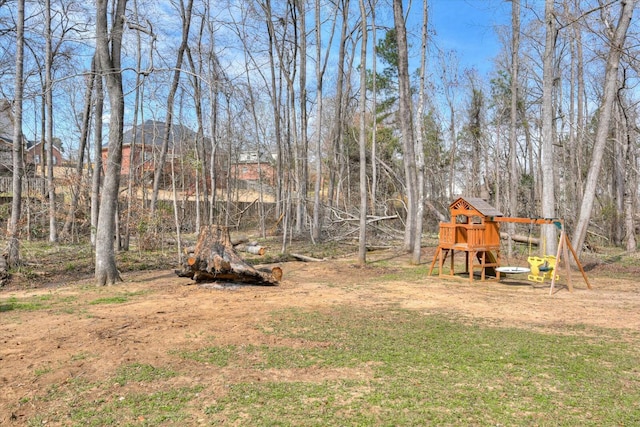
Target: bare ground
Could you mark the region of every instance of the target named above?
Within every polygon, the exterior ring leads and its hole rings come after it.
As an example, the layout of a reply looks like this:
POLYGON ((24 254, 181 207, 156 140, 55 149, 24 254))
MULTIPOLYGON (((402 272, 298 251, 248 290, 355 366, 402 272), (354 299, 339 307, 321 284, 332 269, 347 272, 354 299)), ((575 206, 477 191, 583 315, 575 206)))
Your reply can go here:
MULTIPOLYGON (((176 387, 208 383, 207 394, 212 400, 224 394, 226 384, 244 381, 312 381, 334 377, 366 378, 372 374, 365 368, 316 371, 312 369, 284 370, 232 370, 184 360, 168 350, 193 350, 210 345, 240 344, 304 346, 305 342, 294 342, 262 333, 259 326, 266 324, 276 310, 294 307, 309 310, 326 310, 346 304, 367 308, 394 306, 430 313, 447 313, 463 319, 480 319, 496 325, 555 331, 569 324, 640 331, 640 283, 632 278, 616 278, 615 267, 601 266, 588 273, 594 290, 587 289, 579 274, 573 273, 574 292, 570 293, 562 284, 550 296, 548 283, 532 285, 526 281, 476 282, 419 275, 412 281, 381 280, 380 276, 395 277, 392 273, 419 267, 409 266, 406 258, 390 252, 378 252, 368 258, 381 260, 360 269, 351 258, 314 263, 291 262, 282 264, 284 278, 280 285, 267 287, 194 285, 190 279, 178 278, 170 269, 124 274, 125 283, 114 287, 96 288, 88 278, 53 287, 30 289, 5 289, 0 292, 0 302, 40 295, 52 295, 57 300, 67 299, 68 303, 37 311, 15 310, 0 312, 0 425, 21 425, 39 413, 62 415, 74 397, 67 394, 51 399, 44 398, 54 389, 63 390, 78 379, 94 384, 110 380, 120 365, 136 363, 173 367, 182 374, 170 380, 176 387), (89 304, 115 294, 129 295, 128 301, 116 304, 89 304)), ((107 387, 95 387, 89 391, 96 400, 113 399, 124 392, 117 383, 107 387)), ((423 257, 427 263, 431 260, 432 250, 423 257)), ((141 386, 127 383, 127 389, 141 386)))

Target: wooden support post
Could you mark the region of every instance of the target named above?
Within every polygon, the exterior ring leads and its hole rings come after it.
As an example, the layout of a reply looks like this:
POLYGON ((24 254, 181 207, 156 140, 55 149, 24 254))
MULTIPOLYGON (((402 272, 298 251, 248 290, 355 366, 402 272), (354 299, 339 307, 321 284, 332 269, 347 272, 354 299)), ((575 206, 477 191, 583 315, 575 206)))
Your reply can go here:
POLYGON ((563 228, 562 234, 564 237, 563 241, 564 241, 562 248, 563 249, 563 253, 562 255, 565 263, 567 275, 567 281, 568 287, 570 292, 573 292, 573 288, 572 279, 570 271, 570 264, 567 245, 568 247, 567 241, 568 243, 568 237, 563 228))
POLYGON ((436 262, 442 249, 440 248, 442 247, 438 246, 434 255, 432 262, 430 266, 429 272, 429 276, 431 276, 436 262))
POLYGON ((592 287, 582 266, 578 258, 577 254, 570 241, 567 236, 567 244, 582 275, 584 280, 587 285, 588 289, 592 290, 592 287))
POLYGON ((447 254, 450 255, 450 275, 455 275, 455 260, 454 262, 455 249, 452 248, 448 250, 447 254))

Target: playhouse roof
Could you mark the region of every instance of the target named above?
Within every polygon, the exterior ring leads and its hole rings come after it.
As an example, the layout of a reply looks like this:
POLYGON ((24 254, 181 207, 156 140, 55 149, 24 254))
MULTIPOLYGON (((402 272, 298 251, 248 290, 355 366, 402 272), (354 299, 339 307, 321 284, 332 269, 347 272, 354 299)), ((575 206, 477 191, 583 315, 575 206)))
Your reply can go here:
POLYGON ((450 210, 456 209, 457 210, 476 210, 481 214, 486 217, 500 217, 504 215, 494 207, 487 203, 484 199, 471 197, 460 197, 453 202, 450 206, 450 210))

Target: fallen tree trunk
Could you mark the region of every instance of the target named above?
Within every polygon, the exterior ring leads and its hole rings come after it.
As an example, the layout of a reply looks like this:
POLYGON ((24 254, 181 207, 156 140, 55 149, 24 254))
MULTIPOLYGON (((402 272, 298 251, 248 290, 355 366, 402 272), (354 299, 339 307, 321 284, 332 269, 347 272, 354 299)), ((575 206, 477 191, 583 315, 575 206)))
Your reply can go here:
POLYGON ((308 262, 321 262, 326 260, 324 259, 320 259, 308 256, 300 255, 302 254, 291 253, 290 256, 301 261, 308 262))
POLYGON ((178 276, 191 278, 197 282, 214 281, 237 282, 251 284, 272 285, 278 283, 282 276, 282 271, 280 267, 275 267, 268 272, 258 270, 244 261, 236 252, 230 237, 228 228, 223 226, 211 225, 202 228, 195 248, 184 261, 182 270, 175 270, 178 276))
MULTIPOLYGON (((540 239, 538 238, 528 236, 520 235, 511 235, 511 239, 516 242, 529 244, 533 245, 538 246, 539 244, 540 239)), ((505 240, 509 238, 509 234, 504 232, 500 232, 500 237, 505 240)))

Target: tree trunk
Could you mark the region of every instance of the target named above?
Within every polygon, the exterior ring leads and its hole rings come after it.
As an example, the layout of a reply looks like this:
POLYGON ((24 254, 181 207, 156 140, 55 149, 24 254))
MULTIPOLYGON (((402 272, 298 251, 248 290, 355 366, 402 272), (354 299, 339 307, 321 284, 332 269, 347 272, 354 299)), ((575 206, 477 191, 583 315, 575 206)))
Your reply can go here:
MULTIPOLYGON (((366 265, 366 242, 367 196, 366 157, 366 87, 367 71, 366 67, 361 65, 360 70, 360 87, 359 110, 360 115, 359 124, 359 180, 360 202, 359 231, 359 241, 358 264, 362 266, 366 265)), ((367 26, 367 15, 364 0, 359 0, 361 19, 361 53, 360 58, 361 64, 366 64, 367 46, 368 39, 367 26)))
POLYGON ((95 119, 94 142, 94 163, 92 180, 91 201, 91 243, 95 248, 96 242, 96 234, 98 223, 100 200, 100 191, 102 183, 103 170, 102 153, 102 143, 103 135, 102 130, 103 126, 104 92, 103 81, 101 71, 100 59, 96 51, 95 57, 97 75, 95 77, 95 119))
POLYGON ((614 101, 618 84, 618 69, 625 42, 627 31, 629 27, 635 6, 636 0, 621 0, 620 16, 610 46, 606 66, 603 96, 600 107, 600 111, 591 161, 584 189, 584 195, 572 241, 573 247, 581 254, 591 216, 593 206, 608 134, 614 101))
POLYGON ((586 145, 585 136, 586 123, 585 122, 586 111, 585 92, 584 69, 583 47, 582 38, 582 28, 578 20, 573 24, 576 43, 576 65, 577 93, 576 102, 577 106, 576 123, 576 132, 577 146, 574 155, 574 174, 576 178, 575 187, 574 185, 576 201, 583 200, 583 164, 586 163, 583 159, 584 153, 584 146, 586 145))
POLYGON ((415 147, 412 115, 410 81, 408 61, 408 48, 402 0, 393 0, 394 26, 396 32, 398 52, 399 111, 403 153, 403 158, 405 173, 405 183, 407 191, 407 219, 405 229, 404 247, 406 251, 414 250, 415 239, 420 239, 422 231, 417 229, 417 179, 415 147))
POLYGON ((181 8, 182 28, 182 41, 177 53, 176 64, 174 70, 173 79, 169 91, 167 102, 167 111, 165 121, 165 130, 162 142, 159 160, 155 168, 150 213, 151 218, 155 215, 161 180, 166 160, 173 119, 173 105, 180 78, 181 70, 184 58, 184 53, 187 48, 188 39, 192 13, 193 0, 188 0, 186 11, 182 0, 180 3, 181 8))
POLYGON ((338 176, 340 172, 340 162, 339 158, 343 143, 343 127, 344 123, 343 110, 344 104, 345 66, 346 46, 348 34, 348 23, 350 0, 341 0, 342 10, 342 22, 337 63, 336 87, 334 120, 331 132, 331 146, 329 156, 329 179, 327 197, 329 207, 337 203, 339 190, 338 185, 338 176))
MULTIPOLYGON (((423 20, 421 40, 419 86, 419 98, 415 125, 415 144, 417 175, 417 196, 416 229, 421 232, 423 225, 425 198, 425 166, 423 136, 422 126, 425 109, 425 86, 427 63, 428 23, 428 9, 427 0, 423 0, 422 20, 423 20)), ((421 255, 421 238, 417 238, 414 242, 412 250, 412 263, 416 265, 420 263, 421 255)))
POLYGON ((637 164, 637 150, 631 129, 623 100, 619 98, 620 109, 623 113, 621 118, 623 133, 624 157, 623 161, 624 165, 624 170, 623 174, 624 178, 623 205, 621 216, 623 217, 623 243, 628 253, 632 253, 636 252, 637 248, 634 214, 634 201, 637 200, 637 178, 638 174, 636 166, 637 164))
POLYGON ((296 230, 300 233, 307 220, 307 199, 308 177, 308 167, 307 162, 309 150, 307 129, 308 127, 307 94, 306 88, 307 80, 306 64, 307 62, 307 50, 306 11, 305 0, 295 0, 298 11, 298 23, 299 27, 298 31, 300 42, 299 48, 300 57, 299 61, 300 65, 299 83, 300 111, 300 137, 298 153, 297 157, 299 160, 298 202, 296 208, 296 230))
POLYGON ((328 56, 330 52, 331 42, 335 33, 335 28, 337 20, 338 5, 336 3, 333 10, 333 16, 331 29, 329 33, 329 45, 326 50, 324 62, 321 55, 322 43, 322 34, 326 31, 322 27, 320 0, 315 0, 315 23, 316 45, 316 98, 317 110, 316 119, 317 123, 315 171, 313 216, 312 233, 312 239, 317 240, 322 237, 322 221, 321 200, 322 170, 323 156, 319 155, 322 151, 322 144, 324 135, 321 131, 323 124, 324 101, 323 97, 324 83, 323 77, 328 63, 328 56))
POLYGON ((54 163, 53 150, 53 97, 52 92, 53 88, 52 77, 52 63, 53 59, 52 46, 51 19, 51 7, 50 0, 45 0, 45 23, 46 31, 45 54, 45 98, 47 107, 47 157, 49 161, 47 165, 47 181, 49 214, 49 241, 54 243, 58 241, 56 221, 56 199, 53 172, 54 163))
MULTIPOLYGON (((510 120, 509 163, 509 173, 510 179, 509 184, 509 215, 513 217, 517 217, 518 191, 520 177, 518 171, 517 155, 516 151, 518 146, 517 141, 518 84, 519 58, 520 11, 520 0, 512 0, 512 35, 511 58, 511 85, 510 120)), ((513 245, 511 239, 508 239, 507 256, 512 258, 513 254, 513 245)), ((508 227, 510 236, 515 234, 515 223, 510 223, 508 227)))
POLYGON ((284 195, 283 186, 285 172, 283 164, 283 149, 281 123, 280 92, 277 82, 276 64, 274 51, 275 47, 275 31, 273 23, 271 4, 271 0, 266 0, 261 6, 265 14, 265 20, 267 27, 269 43, 268 49, 269 59, 270 83, 271 87, 270 94, 270 99, 274 117, 273 119, 275 143, 277 152, 276 167, 276 172, 277 176, 276 183, 276 208, 275 213, 278 218, 282 212, 282 199, 284 195))
POLYGON ((322 40, 321 11, 320 0, 315 0, 315 23, 316 45, 316 93, 317 117, 316 150, 314 192, 313 217, 311 231, 311 236, 314 241, 319 240, 322 234, 320 204, 320 195, 322 180, 322 156, 321 156, 323 136, 321 131, 323 124, 323 72, 321 52, 322 44, 322 40))
POLYGON ((96 0, 96 49, 99 57, 100 71, 105 78, 110 105, 109 142, 107 158, 107 164, 98 220, 96 238, 96 254, 95 277, 98 285, 109 285, 114 284, 121 279, 116 264, 114 247, 115 223, 115 217, 117 210, 118 194, 121 170, 124 109, 124 100, 121 69, 120 65, 124 18, 126 7, 126 0, 116 0, 115 12, 111 30, 109 35, 107 29, 107 12, 108 0, 96 0))
POLYGON ((178 199, 178 195, 176 182, 175 165, 175 146, 172 146, 172 156, 170 164, 171 170, 172 193, 172 197, 174 214, 174 222, 176 229, 176 234, 177 248, 178 260, 181 255, 182 251, 181 232, 181 222, 179 216, 178 199))
POLYGON ((371 8, 372 50, 372 55, 371 86, 371 106, 370 110, 374 113, 372 114, 371 145, 371 187, 370 191, 371 207, 371 213, 375 215, 378 213, 378 190, 379 184, 377 155, 378 157, 377 123, 378 125, 377 113, 378 109, 377 94, 377 35, 376 14, 377 0, 373 4, 371 8))
MULTIPOLYGON (((138 200, 137 196, 134 197, 134 185, 137 180, 136 165, 136 161, 138 121, 138 115, 141 102, 142 81, 141 77, 142 73, 142 48, 140 31, 136 31, 136 73, 132 128, 132 135, 129 148, 129 174, 127 182, 126 211, 124 229, 124 237, 122 241, 122 249, 128 251, 130 247, 132 211, 138 200)), ((139 21, 137 0, 133 0, 133 11, 135 20, 139 21)), ((145 165, 144 164, 145 156, 144 151, 141 151, 139 156, 140 166, 143 174, 145 165)))
POLYGON ((62 234, 63 238, 71 239, 72 227, 75 221, 75 212, 79 203, 80 193, 82 189, 84 162, 84 156, 87 144, 90 127, 91 116, 92 96, 94 84, 96 78, 95 73, 95 55, 91 65, 91 73, 85 77, 86 87, 84 98, 84 108, 82 117, 81 130, 78 153, 78 159, 72 189, 72 198, 70 208, 64 223, 62 234))
MULTIPOLYGON (((553 128, 554 120, 553 97, 553 89, 555 76, 554 69, 554 63, 557 32, 555 21, 554 0, 545 0, 545 17, 546 35, 543 62, 542 124, 541 162, 542 174, 542 217, 547 218, 556 218, 555 201, 555 188, 554 184, 555 178, 553 128)), ((542 225, 541 231, 546 243, 546 254, 556 254, 556 232, 553 225, 542 225)))
POLYGON ((8 235, 9 239, 7 251, 7 263, 9 267, 17 267, 20 263, 20 244, 19 240, 22 198, 22 186, 23 160, 22 156, 23 152, 22 123, 23 112, 24 74, 24 36, 25 0, 18 0, 17 5, 16 28, 16 47, 14 95, 13 140, 12 163, 13 167, 12 188, 13 195, 12 202, 12 207, 8 230, 8 235))
POLYGON ((178 276, 191 278, 197 282, 219 281, 226 282, 236 282, 259 285, 273 285, 278 283, 282 276, 282 271, 279 267, 275 267, 269 272, 259 271, 245 262, 236 252, 230 236, 228 227, 212 225, 202 227, 194 252, 187 257, 183 264, 182 270, 175 270, 178 276))

